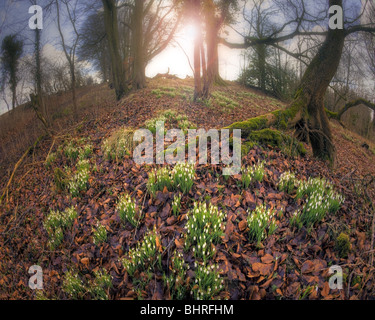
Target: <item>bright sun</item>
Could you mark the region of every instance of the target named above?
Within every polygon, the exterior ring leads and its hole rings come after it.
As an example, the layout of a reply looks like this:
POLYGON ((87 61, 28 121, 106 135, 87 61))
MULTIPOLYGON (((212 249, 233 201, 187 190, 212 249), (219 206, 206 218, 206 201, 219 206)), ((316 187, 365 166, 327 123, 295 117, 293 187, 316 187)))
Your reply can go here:
POLYGON ((198 33, 197 28, 198 27, 194 24, 190 24, 186 26, 184 30, 185 37, 189 40, 194 41, 196 38, 198 33))
MULTIPOLYGON (((194 42, 198 34, 198 26, 191 21, 187 24, 176 34, 175 41, 155 59, 147 66, 147 76, 153 77, 158 73, 164 73, 170 70, 170 73, 185 79, 186 75, 193 76, 193 72, 192 68, 194 61, 193 54, 194 56, 194 42)), ((240 52, 235 52, 231 49, 220 47, 220 62, 224 78, 230 80, 234 80, 238 78, 238 70, 240 70, 240 52)))
POLYGON ((190 66, 193 62, 193 58, 194 42, 198 33, 196 25, 192 23, 189 23, 176 34, 175 40, 175 44, 167 49, 158 56, 158 58, 151 62, 147 69, 148 75, 153 76, 158 73, 168 72, 166 71, 170 68, 170 72, 178 76, 183 78, 187 75, 193 76, 193 72, 190 66))

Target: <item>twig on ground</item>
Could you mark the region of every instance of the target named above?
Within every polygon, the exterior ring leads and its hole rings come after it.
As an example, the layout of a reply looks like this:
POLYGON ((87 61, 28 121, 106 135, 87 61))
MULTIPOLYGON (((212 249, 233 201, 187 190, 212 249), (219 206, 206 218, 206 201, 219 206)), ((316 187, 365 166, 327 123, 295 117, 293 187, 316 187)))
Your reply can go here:
POLYGON ((41 135, 36 141, 33 146, 29 147, 26 151, 18 161, 15 166, 6 186, 5 187, 1 197, 0 198, 0 204, 1 204, 6 194, 7 196, 8 194, 8 190, 11 184, 14 177, 15 173, 20 165, 21 165, 23 161, 27 156, 30 152, 34 150, 36 146, 39 142, 44 136, 45 135, 41 135))

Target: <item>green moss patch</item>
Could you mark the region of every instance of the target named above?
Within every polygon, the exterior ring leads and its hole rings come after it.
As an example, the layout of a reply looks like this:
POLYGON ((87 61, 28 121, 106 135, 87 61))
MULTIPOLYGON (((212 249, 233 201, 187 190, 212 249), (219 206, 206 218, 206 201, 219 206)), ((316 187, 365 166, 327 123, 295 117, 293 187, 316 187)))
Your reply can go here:
POLYGON ((341 233, 336 240, 336 249, 341 259, 342 258, 347 258, 350 251, 351 247, 350 239, 348 235, 344 233, 341 233))
POLYGON ((243 134, 248 135, 252 133, 253 131, 265 129, 267 127, 268 119, 266 116, 260 116, 241 122, 237 122, 233 124, 226 128, 227 129, 239 129, 241 130, 243 134))
POLYGON ((327 109, 325 109, 327 115, 329 119, 338 119, 338 114, 337 112, 333 112, 327 109))
POLYGON ((277 130, 269 129, 262 129, 264 130, 255 131, 250 134, 249 137, 250 142, 257 143, 263 145, 268 145, 279 148, 285 153, 290 156, 305 155, 306 151, 302 143, 298 142, 296 139, 289 136, 277 130))

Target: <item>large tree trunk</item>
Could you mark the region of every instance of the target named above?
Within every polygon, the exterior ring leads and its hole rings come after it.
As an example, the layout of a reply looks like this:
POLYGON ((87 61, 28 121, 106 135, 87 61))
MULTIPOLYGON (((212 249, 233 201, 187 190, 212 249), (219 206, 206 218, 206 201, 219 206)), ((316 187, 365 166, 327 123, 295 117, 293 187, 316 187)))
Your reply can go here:
POLYGON ((266 54, 267 56, 266 49, 267 51, 266 45, 262 44, 260 44, 256 46, 256 55, 257 59, 256 64, 257 62, 258 76, 258 85, 264 92, 266 89, 266 54))
POLYGON ((204 8, 205 6, 205 18, 207 37, 206 36, 207 50, 207 70, 208 80, 210 84, 223 84, 224 82, 220 75, 219 68, 219 33, 221 29, 225 19, 224 15, 227 13, 221 11, 221 16, 216 16, 217 8, 213 0, 205 1, 204 8))
POLYGON ((125 79, 125 74, 120 52, 118 25, 117 9, 116 4, 114 0, 102 0, 104 9, 105 26, 107 35, 108 43, 109 50, 111 59, 111 65, 113 81, 116 93, 117 100, 120 100, 123 96, 127 94, 128 90, 125 79))
POLYGON ((222 83, 223 81, 221 77, 220 78, 219 68, 218 45, 219 47, 218 35, 220 28, 218 20, 215 16, 215 11, 210 10, 210 12, 207 12, 206 17, 207 39, 206 38, 207 46, 207 68, 208 80, 211 84, 218 83, 222 83))
POLYGON ((143 18, 144 4, 144 0, 137 0, 135 2, 133 18, 133 57, 134 61, 133 80, 133 90, 142 89, 146 87, 146 82, 145 69, 146 65, 145 60, 145 55, 143 35, 143 18))
MULTIPOLYGON (((314 155, 317 157, 334 162, 335 158, 335 153, 329 121, 324 106, 324 97, 329 85, 337 71, 343 50, 345 38, 345 31, 338 29, 335 30, 329 29, 326 39, 319 51, 310 64, 305 73, 297 90, 296 96, 291 108, 299 108, 295 118, 292 120, 297 126, 297 132, 300 136, 304 136, 308 137, 312 147, 314 155)), ((342 6, 342 0, 329 0, 330 6, 337 5, 342 6)))

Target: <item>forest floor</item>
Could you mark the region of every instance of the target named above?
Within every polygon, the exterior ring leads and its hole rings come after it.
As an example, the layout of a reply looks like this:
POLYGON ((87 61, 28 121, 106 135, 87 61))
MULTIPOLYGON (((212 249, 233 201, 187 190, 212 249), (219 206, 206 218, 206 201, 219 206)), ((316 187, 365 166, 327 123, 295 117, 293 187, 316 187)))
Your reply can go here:
MULTIPOLYGON (((234 83, 214 88, 211 100, 195 104, 191 102, 193 91, 193 80, 159 80, 149 80, 148 88, 132 94, 117 104, 76 125, 65 129, 52 141, 44 138, 18 169, 0 207, 0 299, 216 299, 375 299, 374 243, 375 155, 374 144, 346 130, 337 121, 332 123, 338 158, 336 170, 312 157, 308 146, 306 156, 292 156, 276 147, 256 144, 242 159, 243 167, 252 168, 264 160, 264 177, 244 187, 244 173, 226 178, 218 165, 197 165, 194 169, 193 186, 188 194, 182 194, 180 205, 174 203, 180 188, 172 184, 152 194, 152 184, 147 182, 155 165, 138 166, 128 154, 111 159, 106 157, 104 142, 120 128, 135 129, 145 127, 145 122, 162 115, 181 127, 222 128, 236 122, 282 108, 284 103, 234 83), (292 172, 299 182, 318 177, 328 180, 336 192, 346 198, 337 211, 325 214, 311 226, 293 224, 295 212, 303 213, 311 198, 298 196, 298 184, 289 191, 280 191, 279 180, 284 172, 292 172), (271 232, 269 223, 260 242, 254 242, 250 235, 249 215, 262 204, 273 211, 272 221, 277 228, 271 232), (43 270, 43 290, 32 291, 29 287, 29 267, 38 264, 43 270), (338 265, 342 268, 344 289, 332 291, 329 286, 329 267, 338 265), (132 205, 127 205, 128 220, 121 220, 119 199, 127 193, 138 211, 132 220, 132 205), (202 207, 197 208, 209 221, 206 229, 195 220, 200 218, 193 209, 195 203, 207 203, 209 212, 202 207), (68 181, 79 183, 79 179, 85 180, 77 192, 68 181), (197 246, 205 233, 207 239, 197 246), (81 169, 80 179, 74 176, 81 169)), ((2 179, 0 185, 1 194, 9 179, 2 179)))

